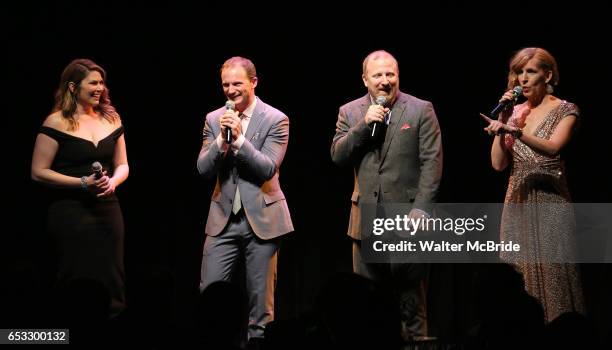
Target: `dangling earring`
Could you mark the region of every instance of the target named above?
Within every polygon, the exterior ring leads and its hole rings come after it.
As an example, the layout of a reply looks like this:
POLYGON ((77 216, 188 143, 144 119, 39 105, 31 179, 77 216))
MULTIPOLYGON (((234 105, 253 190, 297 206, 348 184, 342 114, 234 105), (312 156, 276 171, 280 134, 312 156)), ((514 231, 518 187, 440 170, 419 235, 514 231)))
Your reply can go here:
POLYGON ((554 91, 554 90, 553 86, 549 83, 547 83, 546 86, 546 91, 548 94, 552 94, 554 91))

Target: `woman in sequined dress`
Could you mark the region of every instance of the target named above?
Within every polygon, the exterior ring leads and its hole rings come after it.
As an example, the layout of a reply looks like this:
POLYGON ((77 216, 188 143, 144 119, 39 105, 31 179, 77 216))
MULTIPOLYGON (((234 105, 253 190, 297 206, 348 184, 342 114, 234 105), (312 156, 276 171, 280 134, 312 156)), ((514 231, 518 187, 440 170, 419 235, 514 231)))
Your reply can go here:
POLYGON ((515 266, 523 275, 527 291, 541 302, 547 321, 551 321, 564 312, 575 311, 584 313, 584 304, 578 265, 570 264, 574 253, 575 220, 560 153, 570 140, 580 114, 576 105, 553 96, 553 88, 560 80, 556 61, 550 53, 540 48, 524 48, 516 53, 510 61, 508 80, 508 89, 499 102, 515 99, 511 89, 520 86, 526 101, 501 113, 497 121, 484 117, 490 123, 484 130, 495 136, 491 150, 491 164, 496 171, 503 171, 509 164, 511 168, 501 225, 501 240, 520 243, 522 256, 502 253, 501 258, 515 266))

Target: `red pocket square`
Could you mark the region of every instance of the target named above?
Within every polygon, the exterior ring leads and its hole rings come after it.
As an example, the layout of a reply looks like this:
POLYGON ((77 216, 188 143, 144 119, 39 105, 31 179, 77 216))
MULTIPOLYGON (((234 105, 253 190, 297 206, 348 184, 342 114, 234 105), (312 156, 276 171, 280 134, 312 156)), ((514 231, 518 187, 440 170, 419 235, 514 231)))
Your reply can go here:
POLYGON ((401 128, 401 130, 405 130, 411 128, 409 124, 408 123, 404 123, 401 128))

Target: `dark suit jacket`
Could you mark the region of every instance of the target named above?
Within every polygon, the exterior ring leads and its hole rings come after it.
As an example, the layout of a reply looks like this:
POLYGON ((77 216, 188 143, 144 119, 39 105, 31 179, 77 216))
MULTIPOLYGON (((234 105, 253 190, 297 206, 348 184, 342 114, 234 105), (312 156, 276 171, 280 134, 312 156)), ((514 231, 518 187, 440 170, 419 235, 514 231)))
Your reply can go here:
POLYGON ((232 210, 232 204, 237 188, 239 188, 243 207, 247 218, 255 234, 262 239, 271 239, 294 230, 285 198, 279 183, 279 170, 287 148, 289 133, 289 119, 285 114, 258 99, 257 103, 247 129, 244 143, 236 155, 230 150, 224 152, 218 147, 216 139, 220 132, 219 118, 225 113, 225 106, 207 114, 203 134, 203 145, 198 158, 197 167, 202 176, 210 178, 217 176, 216 184, 212 197, 205 231, 207 235, 215 236, 220 234, 226 226, 232 210))
POLYGON ((442 172, 442 145, 440 128, 433 107, 431 103, 400 92, 396 101, 392 107, 391 122, 385 135, 380 135, 381 139, 377 141, 371 137, 371 129, 364 121, 365 114, 372 103, 369 94, 340 107, 336 129, 331 148, 331 159, 338 165, 353 166, 355 179, 348 233, 354 239, 361 239, 361 216, 359 203, 378 203, 382 194, 382 202, 391 203, 413 203, 413 207, 430 213, 438 190, 442 172))

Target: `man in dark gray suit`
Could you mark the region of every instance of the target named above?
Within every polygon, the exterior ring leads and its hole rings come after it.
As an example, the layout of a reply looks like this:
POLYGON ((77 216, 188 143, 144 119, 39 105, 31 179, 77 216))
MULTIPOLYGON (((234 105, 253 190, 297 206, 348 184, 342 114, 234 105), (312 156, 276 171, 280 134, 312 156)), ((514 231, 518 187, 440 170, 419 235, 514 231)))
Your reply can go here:
POLYGON ((398 292, 402 314, 402 326, 404 338, 427 335, 425 287, 428 268, 426 264, 376 264, 363 261, 361 253, 361 215, 359 203, 411 203, 412 208, 407 216, 414 219, 431 214, 432 205, 436 197, 442 172, 442 148, 440 128, 431 103, 401 92, 399 88, 399 72, 398 63, 392 55, 385 51, 375 51, 368 55, 363 62, 363 81, 368 91, 367 95, 340 107, 335 134, 331 148, 331 158, 337 165, 354 167, 355 178, 348 232, 353 241, 353 269, 357 274, 388 284, 398 292))
POLYGON ((212 197, 205 232, 207 236, 204 245, 201 271, 200 292, 213 282, 231 279, 232 269, 243 254, 246 265, 246 284, 249 301, 249 316, 248 335, 249 341, 255 338, 262 338, 266 324, 273 320, 276 267, 279 236, 294 231, 287 204, 279 183, 279 170, 287 148, 289 133, 289 119, 285 114, 265 103, 255 96, 255 88, 258 82, 255 67, 250 60, 240 57, 234 57, 227 60, 221 68, 221 78, 223 90, 232 109, 223 107, 207 114, 203 134, 203 145, 196 164, 200 173, 205 178, 216 177, 216 184, 212 197), (226 141, 227 131, 231 132, 230 142, 226 141))

